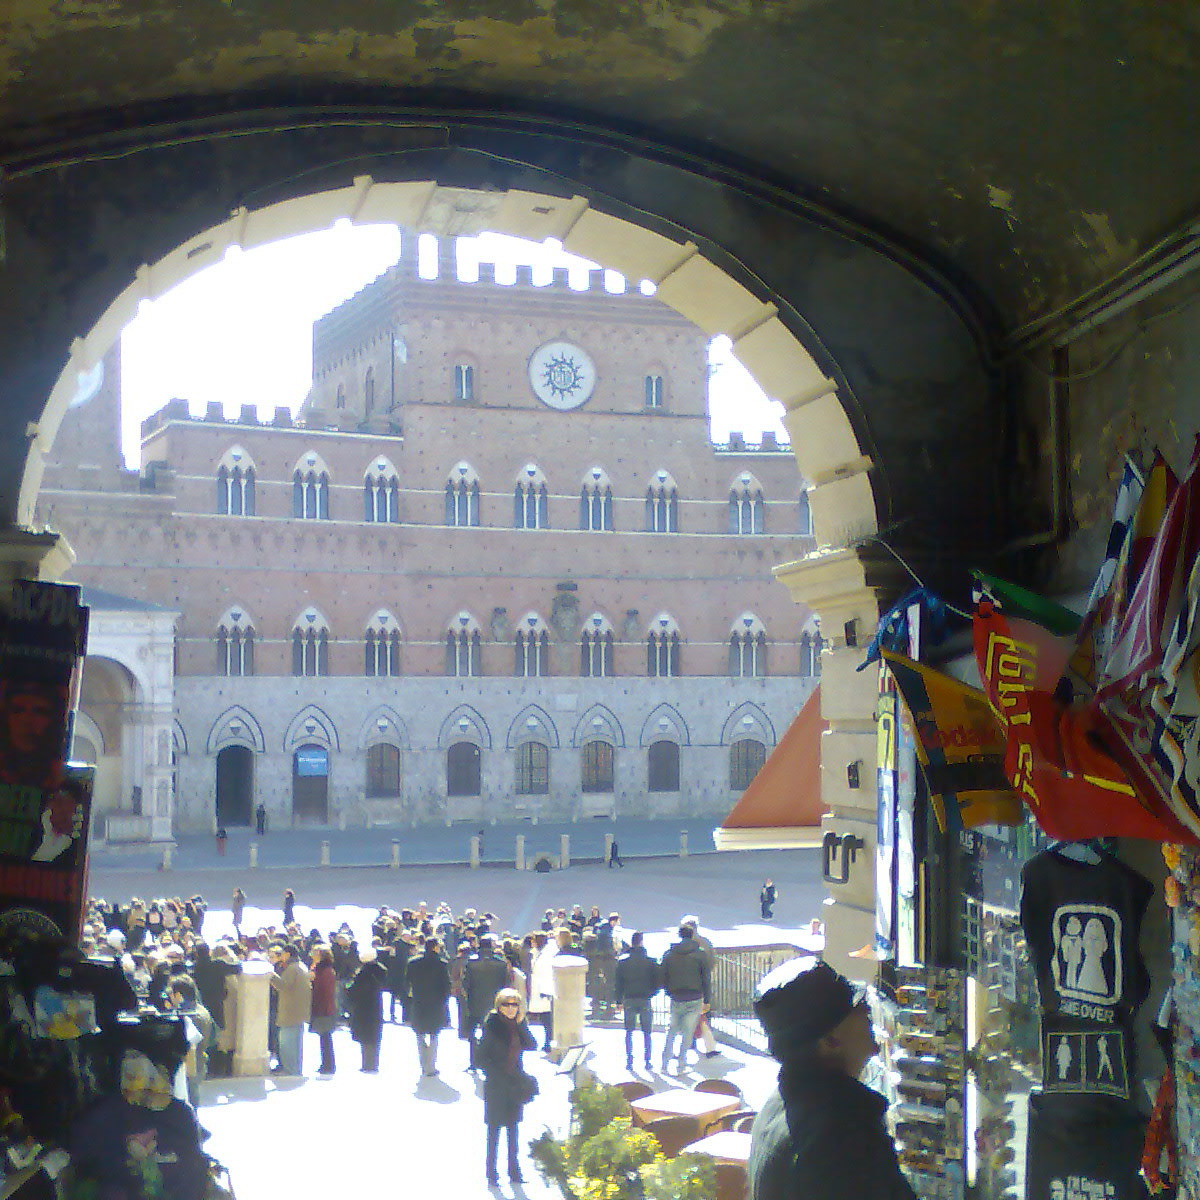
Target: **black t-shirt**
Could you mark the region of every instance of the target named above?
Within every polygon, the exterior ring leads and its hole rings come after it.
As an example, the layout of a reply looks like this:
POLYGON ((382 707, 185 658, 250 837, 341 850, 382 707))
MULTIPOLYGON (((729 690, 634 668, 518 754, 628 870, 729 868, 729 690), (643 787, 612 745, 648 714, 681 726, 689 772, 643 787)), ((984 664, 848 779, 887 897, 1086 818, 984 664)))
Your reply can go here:
POLYGON ((1043 1085, 1047 1092, 1098 1093, 1127 1098, 1134 1073, 1132 1022, 1149 991, 1149 977, 1139 951, 1140 924, 1154 888, 1143 876, 1107 854, 1096 864, 1081 862, 1050 849, 1035 857, 1024 867, 1020 918, 1038 976, 1043 1035, 1043 1085))

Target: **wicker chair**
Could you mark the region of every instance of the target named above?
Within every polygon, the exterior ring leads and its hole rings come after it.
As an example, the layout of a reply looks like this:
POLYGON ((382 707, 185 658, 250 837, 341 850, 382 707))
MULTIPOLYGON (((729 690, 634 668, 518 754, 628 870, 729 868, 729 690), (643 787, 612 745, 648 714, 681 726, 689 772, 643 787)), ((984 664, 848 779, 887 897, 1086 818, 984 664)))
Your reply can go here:
POLYGON ((705 1127, 705 1136, 713 1133, 732 1130, 737 1131, 748 1130, 757 1114, 753 1109, 744 1108, 721 1115, 705 1127))
POLYGON ((630 1080, 611 1085, 621 1092, 627 1102, 631 1102, 653 1094, 654 1090, 652 1086, 642 1080, 630 1080))
POLYGON ((642 1128, 658 1140, 664 1155, 669 1158, 674 1158, 692 1142, 697 1140, 697 1126, 694 1118, 687 1116, 668 1116, 649 1121, 642 1128))
POLYGON ((745 1200, 748 1196, 748 1170, 743 1166, 731 1163, 717 1163, 714 1167, 715 1183, 716 1181, 715 1196, 716 1200, 745 1200))

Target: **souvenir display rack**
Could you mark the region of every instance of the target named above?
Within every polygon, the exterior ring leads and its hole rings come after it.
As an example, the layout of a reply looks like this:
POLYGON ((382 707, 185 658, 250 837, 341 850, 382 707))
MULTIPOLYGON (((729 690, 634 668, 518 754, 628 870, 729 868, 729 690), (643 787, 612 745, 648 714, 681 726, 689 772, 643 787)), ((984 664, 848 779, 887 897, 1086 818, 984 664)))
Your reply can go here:
POLYGON ((878 1000, 874 1014, 884 1071, 878 1085, 890 1101, 889 1115, 900 1163, 920 1200, 961 1200, 965 1193, 965 1133, 963 1099, 964 1062, 964 975, 952 968, 905 967, 896 969, 894 1001, 878 1000))

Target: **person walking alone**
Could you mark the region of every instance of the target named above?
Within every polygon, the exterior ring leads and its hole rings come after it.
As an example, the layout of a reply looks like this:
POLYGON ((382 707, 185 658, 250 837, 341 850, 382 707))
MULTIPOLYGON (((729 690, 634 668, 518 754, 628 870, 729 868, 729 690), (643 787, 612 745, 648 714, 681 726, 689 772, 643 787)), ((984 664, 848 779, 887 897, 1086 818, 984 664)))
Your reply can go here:
POLYGON ((240 928, 243 918, 246 900, 246 895, 239 886, 234 891, 231 904, 231 911, 232 921, 236 934, 240 939, 241 933, 240 928))
POLYGON ((438 1074, 436 1067, 438 1034, 449 1026, 449 1000, 451 989, 449 969, 440 954, 440 946, 436 938, 430 937, 425 941, 423 953, 409 961, 405 978, 407 993, 406 1015, 416 1038, 422 1076, 434 1076, 438 1074))
POLYGON ((265 805, 261 803, 256 807, 255 814, 255 822, 256 834, 260 836, 265 835, 267 826, 267 811, 265 805))
POLYGON ((608 864, 609 870, 615 866, 623 869, 624 864, 620 854, 619 845, 615 838, 611 843, 608 864))
POLYGON ((773 920, 773 910, 777 897, 777 892, 772 880, 767 878, 760 891, 760 900, 761 916, 763 920, 773 920))
POLYGON ((516 989, 503 988, 496 994, 494 1007, 486 1016, 478 1050, 478 1059, 484 1074, 484 1117, 487 1135, 486 1154, 486 1179, 489 1187, 498 1187, 497 1162, 501 1130, 506 1131, 509 1179, 515 1183, 524 1183, 518 1159, 518 1127, 525 1105, 537 1092, 537 1084, 523 1069, 522 1057, 524 1052, 535 1048, 535 1043, 526 1023, 524 1003, 516 989))

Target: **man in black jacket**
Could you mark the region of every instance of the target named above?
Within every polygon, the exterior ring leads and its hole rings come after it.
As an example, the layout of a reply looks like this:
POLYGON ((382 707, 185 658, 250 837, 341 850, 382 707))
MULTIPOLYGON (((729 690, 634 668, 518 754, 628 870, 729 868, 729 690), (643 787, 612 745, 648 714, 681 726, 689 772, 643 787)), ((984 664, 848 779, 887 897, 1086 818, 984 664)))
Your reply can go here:
POLYGON ((644 1060, 646 1071, 651 1070, 652 997, 661 990, 661 971, 658 963, 644 948, 642 931, 632 933, 630 950, 618 959, 615 975, 615 1002, 624 1006, 626 1061, 627 1070, 633 1070, 633 1038, 635 1027, 640 1024, 644 1040, 644 1060))
POLYGON ((477 1058, 477 1033, 493 1006, 497 992, 509 985, 511 974, 507 960, 496 951, 494 939, 491 934, 484 934, 479 940, 479 951, 467 960, 463 968, 463 987, 466 998, 471 1047, 470 1056, 470 1070, 478 1069, 477 1058))
POLYGON ((859 991, 829 965, 811 958, 797 958, 784 964, 761 980, 754 1008, 768 1037, 769 1051, 781 1064, 777 1091, 768 1099, 753 1123, 749 1171, 751 1200, 916 1200, 901 1172, 885 1122, 886 1101, 857 1078, 877 1050, 868 1009, 859 991))
POLYGON ((438 1034, 449 1025, 448 1001, 451 990, 449 968, 439 954, 440 946, 435 937, 425 940, 423 954, 408 961, 405 979, 407 998, 406 1013, 416 1036, 422 1075, 433 1076, 437 1074, 436 1059, 438 1034))
POLYGON ((678 927, 679 940, 669 947, 662 961, 663 986, 671 1000, 670 1020, 663 1051, 662 1070, 668 1072, 675 1036, 679 1037, 678 1063, 681 1070, 685 1064, 686 1053, 693 1039, 700 1016, 710 997, 710 983, 707 959, 695 937, 695 926, 684 922, 678 927))

